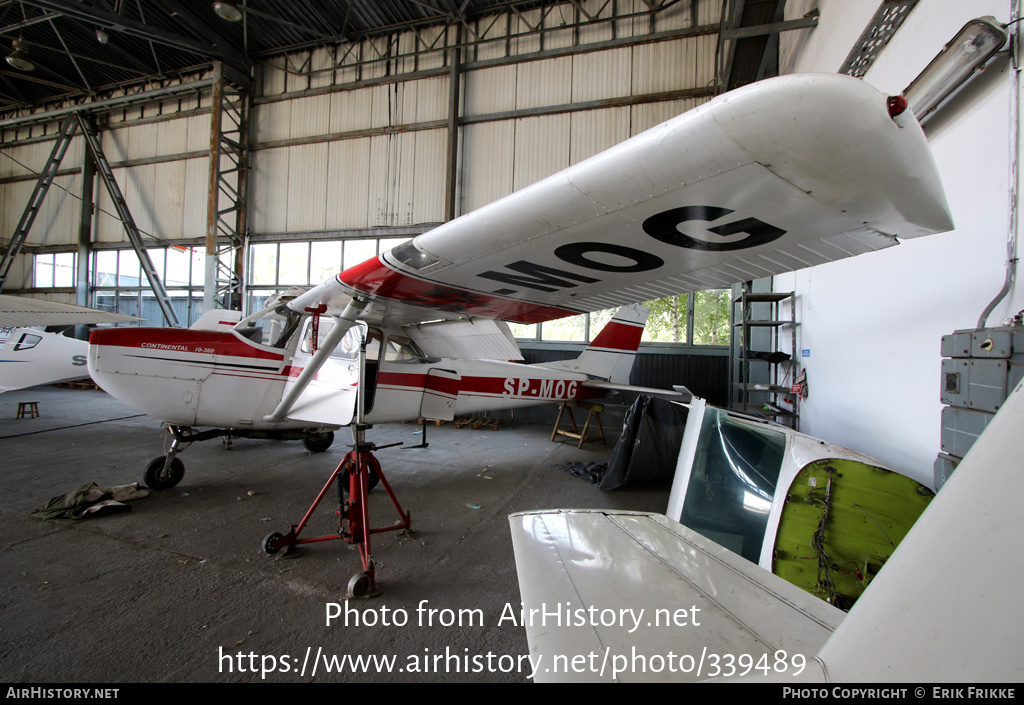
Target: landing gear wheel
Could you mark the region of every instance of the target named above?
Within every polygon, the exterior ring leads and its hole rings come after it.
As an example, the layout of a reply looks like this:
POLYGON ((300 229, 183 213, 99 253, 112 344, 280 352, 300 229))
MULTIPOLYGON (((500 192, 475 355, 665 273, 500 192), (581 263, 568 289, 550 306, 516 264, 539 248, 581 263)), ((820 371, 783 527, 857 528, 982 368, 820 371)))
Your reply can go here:
POLYGON ((330 448, 333 443, 334 437, 334 433, 329 431, 321 433, 311 433, 303 438, 302 443, 307 450, 313 453, 317 453, 324 452, 330 448))
POLYGON ((353 574, 348 584, 348 597, 360 598, 368 595, 372 586, 372 582, 369 575, 364 572, 353 574))
POLYGON ((178 484, 184 476, 184 464, 176 457, 172 459, 168 473, 163 472, 166 461, 166 456, 160 456, 149 463, 146 469, 144 479, 145 485, 151 489, 158 490, 168 489, 178 484))
POLYGON ((264 537, 262 544, 263 550, 268 554, 273 555, 279 552, 281 548, 281 546, 274 545, 284 537, 280 532, 273 532, 264 537))

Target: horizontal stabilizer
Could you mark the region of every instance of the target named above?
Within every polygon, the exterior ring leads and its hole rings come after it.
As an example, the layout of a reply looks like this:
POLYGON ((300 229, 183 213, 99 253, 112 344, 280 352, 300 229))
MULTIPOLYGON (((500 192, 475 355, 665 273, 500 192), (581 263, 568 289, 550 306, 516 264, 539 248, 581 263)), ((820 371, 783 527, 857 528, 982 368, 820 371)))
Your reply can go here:
POLYGON ((581 383, 585 387, 605 390, 609 392, 619 392, 641 394, 687 403, 693 398, 693 394, 685 387, 676 384, 672 390, 639 386, 626 384, 619 384, 594 380, 589 380, 581 383))
POLYGON ((1024 555, 1016 538, 1024 527, 1017 501, 1024 489, 1024 477, 1015 466, 1024 451, 1024 384, 1020 383, 848 614, 664 516, 593 510, 547 510, 510 515, 524 614, 538 616, 525 626, 537 680, 702 680, 722 677, 794 683, 820 682, 859 683, 903 682, 1016 683, 1024 673, 1024 664, 1019 647, 1021 614, 1014 577, 1024 569, 1024 555), (656 617, 664 606, 667 615, 686 615, 688 623, 668 625, 656 617), (556 612, 581 618, 555 624, 556 612), (608 616, 596 625, 585 618, 592 614, 608 616), (956 557, 956 570, 949 571, 950 556, 956 557))

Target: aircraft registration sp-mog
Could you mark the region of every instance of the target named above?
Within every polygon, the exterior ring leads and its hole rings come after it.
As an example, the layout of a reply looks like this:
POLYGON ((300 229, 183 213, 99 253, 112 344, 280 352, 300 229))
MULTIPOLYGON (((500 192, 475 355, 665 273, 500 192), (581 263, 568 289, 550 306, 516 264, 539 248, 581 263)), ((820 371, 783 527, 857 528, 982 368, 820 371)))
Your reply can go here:
POLYGON ((455 219, 348 270, 307 291, 277 299, 267 309, 240 321, 224 312, 209 312, 192 329, 126 328, 95 331, 90 338, 89 373, 109 394, 168 425, 175 440, 167 457, 157 458, 146 472, 149 487, 169 487, 180 481, 184 469, 176 455, 181 443, 221 435, 305 438, 310 449, 326 449, 333 430, 345 425, 427 418, 450 419, 459 413, 597 396, 626 383, 646 315, 640 308, 625 307, 578 360, 529 366, 503 361, 523 359, 504 321, 535 323, 791 271, 896 245, 897 237, 924 236, 954 227, 925 135, 903 99, 886 96, 857 78, 832 75, 795 75, 766 80, 720 96, 695 109, 493 203, 455 219))

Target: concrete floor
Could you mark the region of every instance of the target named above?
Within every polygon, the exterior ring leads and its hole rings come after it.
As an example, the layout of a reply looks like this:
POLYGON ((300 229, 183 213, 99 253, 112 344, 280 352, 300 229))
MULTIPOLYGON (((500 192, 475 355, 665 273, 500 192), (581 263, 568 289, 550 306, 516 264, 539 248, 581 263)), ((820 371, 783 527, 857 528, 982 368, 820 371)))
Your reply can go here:
MULTIPOLYGON (((561 507, 665 511, 670 484, 635 485, 607 493, 557 467, 566 461, 607 459, 621 428, 606 427, 608 445, 549 441, 551 426, 509 421, 498 431, 427 426, 428 449, 385 448, 376 454, 399 500, 412 516, 413 539, 389 532, 372 537, 380 596, 345 603, 347 580, 360 569, 359 554, 342 541, 308 544, 295 554, 270 556, 262 551, 263 536, 298 523, 348 448, 350 433, 343 428, 329 452, 310 455, 299 442, 236 440, 230 451, 218 440, 195 444, 183 453, 186 475, 178 487, 134 501, 130 512, 81 520, 41 520, 29 515, 34 507, 89 483, 111 486, 141 481, 144 468, 169 443, 160 424, 129 409, 100 391, 43 387, 0 395, 0 479, 4 491, 0 583, 0 682, 29 683, 434 681, 523 682, 528 673, 516 669, 517 656, 528 653, 524 629, 499 621, 507 606, 518 611, 520 596, 507 518, 514 511, 561 507), (41 418, 15 419, 18 401, 38 400, 41 418), (345 655, 378 657, 376 663, 341 662, 345 655), (327 625, 328 609, 340 609, 343 615, 327 625)), ((367 432, 373 443, 420 444, 421 426, 387 423, 367 432)), ((303 536, 318 536, 337 532, 335 493, 322 503, 303 536)), ((393 523, 398 516, 380 487, 371 494, 371 521, 375 527, 393 523)))

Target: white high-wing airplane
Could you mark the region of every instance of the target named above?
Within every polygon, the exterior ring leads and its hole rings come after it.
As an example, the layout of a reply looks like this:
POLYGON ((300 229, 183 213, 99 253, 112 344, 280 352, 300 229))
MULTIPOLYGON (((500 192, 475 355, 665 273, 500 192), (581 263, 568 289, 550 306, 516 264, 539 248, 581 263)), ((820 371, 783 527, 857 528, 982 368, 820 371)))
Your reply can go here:
POLYGON ((40 385, 88 378, 87 364, 88 344, 84 341, 35 329, 30 326, 65 326, 96 323, 112 323, 139 320, 130 316, 57 302, 5 295, 0 295, 0 328, 13 328, 0 350, 0 393, 40 385))
MULTIPOLYGON (((1016 539, 1024 529, 1018 500, 1024 488, 1019 462, 1024 453, 1024 381, 1006 401, 956 469, 847 614, 668 516, 635 512, 588 510, 548 510, 513 514, 510 519, 523 606, 502 616, 505 625, 525 626, 535 681, 691 682, 712 679, 769 680, 792 687, 794 697, 847 697, 851 691, 831 687, 818 689, 807 684, 972 683, 966 697, 989 695, 982 684, 1020 682, 1024 672, 1024 655, 1020 647, 1024 611, 1019 600, 1018 579, 1024 569, 1024 551, 1016 539)), ((874 697, 901 697, 892 690, 879 690, 874 697)), ((877 534, 889 530, 889 524, 880 521, 877 534)))
POLYGON ((312 448, 325 448, 337 427, 425 417, 443 419, 468 411, 591 397, 626 380, 645 314, 625 308, 578 361, 527 366, 498 361, 521 358, 503 320, 533 323, 771 275, 892 246, 900 237, 916 237, 952 229, 951 217, 925 136, 903 99, 888 97, 858 79, 830 74, 773 78, 731 92, 518 192, 440 226, 293 297, 284 297, 227 330, 228 323, 187 330, 134 328, 96 331, 90 339, 89 372, 103 389, 141 412, 168 423, 175 440, 169 454, 151 462, 146 481, 150 487, 169 487, 180 481, 184 469, 176 455, 181 443, 225 434, 273 437, 305 437, 312 448), (365 358, 365 384, 358 383, 365 358))

